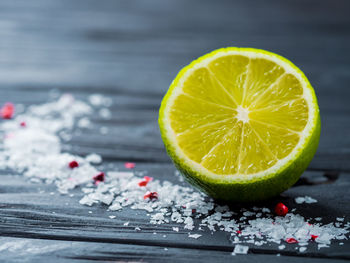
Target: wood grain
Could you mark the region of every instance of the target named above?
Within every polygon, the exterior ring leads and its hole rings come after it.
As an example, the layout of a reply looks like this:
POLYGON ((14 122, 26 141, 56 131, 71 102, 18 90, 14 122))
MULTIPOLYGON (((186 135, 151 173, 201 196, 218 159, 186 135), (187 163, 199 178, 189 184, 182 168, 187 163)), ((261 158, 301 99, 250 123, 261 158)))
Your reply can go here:
MULTIPOLYGON (((81 155, 97 152, 114 167, 121 167, 122 161, 136 161, 138 169, 147 171, 155 177, 175 181, 174 168, 165 152, 158 130, 157 119, 161 100, 172 80, 180 69, 199 56, 214 49, 227 46, 244 46, 266 49, 287 57, 305 72, 316 91, 321 111, 322 131, 319 149, 303 178, 297 185, 275 200, 262 204, 268 206, 280 199, 293 207, 293 197, 308 194, 319 200, 317 205, 301 207, 299 212, 308 217, 322 216, 326 224, 338 216, 350 216, 348 191, 350 166, 350 105, 349 101, 350 63, 350 2, 345 0, 332 1, 320 0, 253 1, 165 0, 135 1, 89 0, 64 1, 44 0, 28 1, 22 0, 0 1, 0 104, 9 101, 27 106, 47 101, 53 88, 63 93, 71 93, 84 101, 90 94, 100 93, 113 98, 112 120, 103 120, 97 114, 92 117, 94 128, 75 135, 65 146, 66 150, 81 155), (312 181, 320 177, 325 171, 340 173, 340 177, 319 184, 312 181), (101 135, 99 127, 108 127, 108 135, 101 135)), ((105 206, 85 207, 78 205, 80 194, 78 188, 72 198, 48 193, 55 192, 54 186, 28 183, 23 177, 14 175, 9 171, 0 171, 0 243, 23 242, 25 250, 0 250, 6 261, 50 262, 133 261, 159 262, 170 261, 199 261, 204 257, 207 261, 270 262, 321 262, 333 259, 337 262, 348 260, 350 243, 325 250, 310 249, 306 254, 298 254, 293 248, 280 252, 275 245, 252 248, 248 257, 231 257, 232 246, 227 234, 203 232, 203 237, 197 240, 187 239, 187 231, 173 232, 170 224, 157 227, 149 225, 145 213, 126 209, 111 220, 105 206), (44 246, 50 247, 46 252, 39 253, 29 252, 44 246), (134 226, 141 226, 142 232, 135 232, 134 226), (126 221, 131 221, 129 228, 121 224, 126 221), (275 257, 276 253, 282 253, 284 257, 275 257)))

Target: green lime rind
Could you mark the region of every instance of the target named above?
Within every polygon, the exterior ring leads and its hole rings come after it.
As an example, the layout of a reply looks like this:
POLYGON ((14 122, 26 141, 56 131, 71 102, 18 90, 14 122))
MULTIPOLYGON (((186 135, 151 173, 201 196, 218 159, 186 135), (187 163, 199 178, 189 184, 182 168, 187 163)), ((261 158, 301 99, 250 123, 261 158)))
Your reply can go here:
POLYGON ((210 196, 215 199, 233 202, 248 202, 264 200, 270 198, 279 194, 291 187, 299 178, 308 166, 316 152, 320 138, 321 124, 319 110, 315 93, 310 83, 302 71, 295 66, 292 62, 276 54, 262 50, 249 48, 224 48, 212 52, 197 59, 187 66, 182 69, 172 83, 162 102, 159 112, 159 124, 161 136, 168 154, 177 168, 187 180, 190 183, 210 196), (315 108, 314 115, 315 113, 313 124, 309 132, 306 136, 303 146, 291 160, 280 167, 276 172, 252 179, 244 181, 222 181, 205 175, 200 173, 188 164, 184 157, 177 154, 174 144, 167 135, 166 126, 166 116, 165 111, 167 103, 173 91, 177 86, 179 81, 186 71, 191 68, 196 64, 218 52, 230 51, 231 50, 237 50, 258 52, 277 57, 287 63, 298 72, 312 92, 312 103, 315 108))

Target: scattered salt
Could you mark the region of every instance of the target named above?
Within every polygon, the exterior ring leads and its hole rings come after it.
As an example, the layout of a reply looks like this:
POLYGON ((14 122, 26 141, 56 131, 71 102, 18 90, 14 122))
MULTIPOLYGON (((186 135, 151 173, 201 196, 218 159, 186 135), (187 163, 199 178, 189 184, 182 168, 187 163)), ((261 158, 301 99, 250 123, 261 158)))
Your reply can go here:
POLYGON ((300 247, 299 250, 299 252, 303 252, 306 251, 307 248, 305 247, 300 247))
POLYGON ((317 200, 312 198, 308 196, 304 196, 306 197, 299 197, 295 198, 295 202, 298 204, 307 203, 307 204, 316 203, 317 201, 317 200))
POLYGON ((112 215, 110 216, 108 217, 112 219, 116 218, 117 217, 112 215))
POLYGON ((282 245, 278 246, 279 251, 280 250, 283 250, 286 246, 285 245, 282 245))
POLYGON ((197 239, 203 235, 197 234, 189 234, 188 237, 191 238, 197 239))
POLYGON ((84 117, 82 118, 78 121, 77 126, 80 128, 90 128, 92 125, 89 119, 87 118, 89 117, 84 117))
POLYGON ((88 99, 91 105, 98 107, 101 106, 106 106, 108 107, 112 105, 112 99, 108 97, 106 97, 100 94, 91 94, 88 99))
POLYGON ((90 163, 93 164, 100 164, 102 161, 102 157, 100 155, 93 153, 91 154, 90 154, 87 156, 86 156, 85 160, 90 163))
MULTIPOLYGON (((147 211, 150 223, 155 224, 166 224, 170 222, 176 223, 191 231, 195 229, 202 230, 206 228, 212 231, 224 231, 230 233, 232 243, 236 244, 233 254, 247 254, 249 247, 240 244, 252 244, 256 246, 273 243, 278 244, 280 250, 285 249, 287 243, 280 244, 288 239, 297 241, 294 245, 300 252, 304 252, 309 242, 317 242, 318 248, 329 247, 332 240, 340 240, 349 239, 350 222, 343 224, 344 218, 337 218, 337 222, 324 225, 320 223, 311 224, 302 216, 294 213, 296 209, 291 209, 292 212, 283 217, 273 217, 269 208, 253 207, 250 212, 244 208, 233 213, 228 206, 218 205, 212 199, 190 187, 185 187, 166 181, 161 181, 154 179, 147 182, 147 187, 140 187, 139 183, 145 175, 134 172, 106 171, 106 181, 99 183, 96 187, 92 183, 92 177, 99 173, 93 164, 100 164, 102 160, 101 156, 96 154, 89 154, 85 158, 62 152, 61 139, 58 134, 68 140, 71 136, 71 132, 76 122, 80 128, 86 128, 90 126, 90 122, 87 116, 93 112, 92 107, 81 101, 76 100, 70 95, 65 95, 52 102, 30 107, 16 118, 0 124, 0 133, 4 133, 6 139, 0 142, 0 169, 11 169, 33 180, 56 184, 59 192, 66 194, 73 188, 80 186, 83 194, 79 204, 90 206, 101 203, 106 204, 109 211, 119 211, 126 207, 147 211), (157 197, 151 200, 142 198, 148 191, 157 193, 157 197), (70 169, 67 164, 75 159, 80 165, 74 169, 70 169), (24 119, 28 125, 24 128, 18 125, 24 119)), ((110 105, 111 101, 99 95, 95 94, 89 97, 90 102, 94 107, 110 105)), ((299 204, 306 203, 310 204, 318 201, 310 197, 295 197, 295 202, 299 204)), ((98 112, 106 118, 111 117, 109 110, 104 108, 98 112)), ((125 163, 126 168, 131 169, 135 167, 135 163, 125 163)), ((189 238, 200 238, 200 234, 189 234, 189 238)), ((180 227, 172 227, 173 231, 178 232, 180 227)), ((315 221, 321 221, 322 217, 315 217, 315 221)), ((176 171, 178 177, 181 183, 183 179, 176 171)), ((135 231, 141 231, 140 227, 135 227, 135 231)), ((123 226, 128 226, 130 222, 125 222, 123 226)), ((111 219, 117 217, 112 214, 111 219)), ((54 196, 54 191, 49 194, 54 196)))
POLYGON ((111 117, 112 115, 110 110, 106 108, 104 108, 99 111, 99 115, 104 119, 111 119, 111 117))
POLYGON ((247 254, 249 249, 249 247, 248 246, 240 245, 236 245, 233 251, 234 254, 247 254))

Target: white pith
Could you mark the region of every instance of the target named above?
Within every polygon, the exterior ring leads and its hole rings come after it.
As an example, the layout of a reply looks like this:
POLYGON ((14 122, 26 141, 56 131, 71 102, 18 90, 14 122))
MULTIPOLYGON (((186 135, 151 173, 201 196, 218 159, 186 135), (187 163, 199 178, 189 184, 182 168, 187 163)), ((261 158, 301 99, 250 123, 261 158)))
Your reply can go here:
POLYGON ((240 105, 236 108, 237 114, 235 117, 236 117, 238 121, 242 121, 244 123, 249 122, 249 110, 245 108, 240 105))
MULTIPOLYGON (((225 50, 217 52, 213 55, 198 60, 191 64, 191 68, 187 68, 187 69, 178 81, 167 101, 166 107, 164 110, 164 116, 165 120, 163 120, 165 130, 168 138, 172 141, 178 158, 188 166, 202 175, 217 180, 229 182, 249 181, 276 173, 279 169, 295 159, 300 151, 302 150, 306 140, 310 137, 315 125, 317 116, 317 110, 314 106, 315 99, 307 81, 303 78, 302 74, 287 62, 277 56, 264 53, 260 53, 255 51, 241 50, 225 50), (170 126, 170 121, 165 121, 167 117, 167 113, 177 96, 182 93, 182 87, 184 82, 193 71, 205 66, 212 61, 222 56, 223 55, 241 55, 253 58, 264 58, 272 61, 279 65, 285 69, 285 73, 294 75, 299 80, 303 87, 303 97, 306 101, 308 105, 308 121, 304 129, 300 134, 300 140, 290 154, 284 158, 277 161, 275 165, 263 171, 252 174, 234 174, 230 175, 216 174, 190 159, 183 153, 176 140, 176 135, 170 126)), ((249 111, 239 106, 237 109, 237 116, 232 116, 244 122, 250 121, 248 115, 249 111)))

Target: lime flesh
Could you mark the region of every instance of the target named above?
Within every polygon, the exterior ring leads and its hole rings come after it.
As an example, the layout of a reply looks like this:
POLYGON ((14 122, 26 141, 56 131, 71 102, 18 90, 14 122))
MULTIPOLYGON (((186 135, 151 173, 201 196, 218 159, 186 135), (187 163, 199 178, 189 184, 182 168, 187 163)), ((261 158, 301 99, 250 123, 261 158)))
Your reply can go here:
POLYGON ((251 201, 265 199, 280 193, 294 184, 308 165, 316 151, 320 134, 320 121, 318 105, 314 91, 306 77, 294 64, 282 57, 263 50, 243 48, 227 48, 214 51, 196 60, 179 72, 162 102, 159 117, 160 131, 168 153, 177 167, 188 180, 214 198, 233 201, 251 201))

